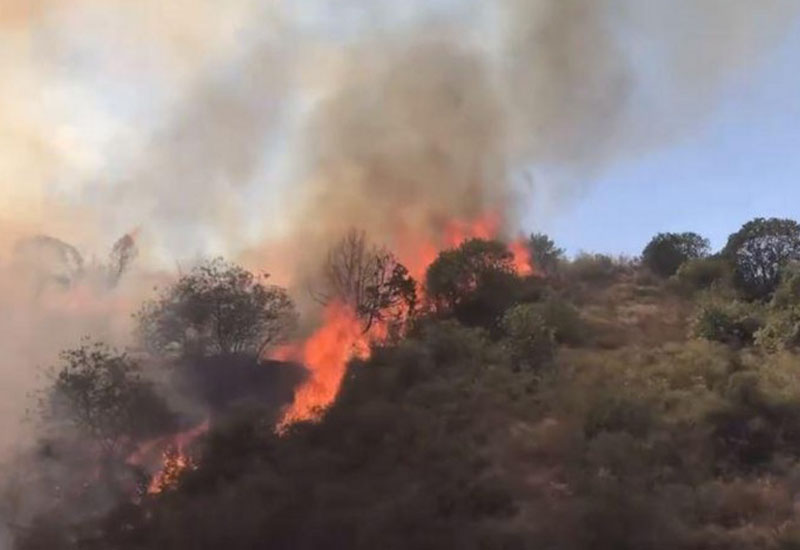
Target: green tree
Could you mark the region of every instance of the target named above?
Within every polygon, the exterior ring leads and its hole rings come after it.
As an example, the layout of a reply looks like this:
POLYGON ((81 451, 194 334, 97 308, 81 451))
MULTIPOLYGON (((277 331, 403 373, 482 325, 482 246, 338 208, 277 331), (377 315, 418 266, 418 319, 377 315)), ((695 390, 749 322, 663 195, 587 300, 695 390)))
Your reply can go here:
POLYGON ((264 284, 267 275, 259 277, 240 267, 220 258, 200 264, 189 274, 182 277, 156 300, 145 304, 138 314, 140 336, 147 348, 159 352, 174 350, 184 354, 212 355, 242 353, 260 355, 269 346, 281 341, 293 327, 296 317, 293 303, 284 288, 264 284))
POLYGON ((661 277, 669 277, 675 274, 683 264, 689 260, 705 257, 710 253, 710 241, 695 233, 685 232, 683 233, 660 233, 654 237, 643 250, 642 256, 643 264, 661 277))
POLYGON ((461 321, 469 325, 484 325, 494 322, 499 315, 516 300, 516 296, 520 288, 513 261, 513 255, 503 243, 491 240, 473 239, 464 242, 457 248, 443 251, 429 267, 426 276, 426 292, 438 311, 452 313, 461 321))
POLYGON ((551 276, 555 274, 564 258, 564 250, 556 246, 555 242, 543 233, 530 234, 527 244, 531 255, 531 262, 537 273, 541 273, 547 276, 551 276))
POLYGON ((67 424, 96 444, 105 459, 125 459, 140 442, 173 429, 175 420, 166 402, 156 391, 152 383, 143 377, 139 364, 125 353, 114 350, 103 343, 86 341, 76 348, 65 350, 60 355, 61 363, 54 371, 53 383, 42 395, 39 401, 41 417, 50 425, 67 424))
POLYGON ((768 219, 758 218, 747 223, 737 232, 731 235, 722 254, 734 264, 734 284, 745 297, 752 299, 761 299, 769 297, 776 289, 780 281, 781 270, 789 261, 800 260, 800 225, 795 220, 772 218, 768 219))
POLYGON ((757 333, 762 328, 761 312, 750 304, 715 296, 709 296, 700 300, 692 320, 692 331, 694 336, 708 340, 729 344, 737 347, 749 345, 753 343, 757 333))

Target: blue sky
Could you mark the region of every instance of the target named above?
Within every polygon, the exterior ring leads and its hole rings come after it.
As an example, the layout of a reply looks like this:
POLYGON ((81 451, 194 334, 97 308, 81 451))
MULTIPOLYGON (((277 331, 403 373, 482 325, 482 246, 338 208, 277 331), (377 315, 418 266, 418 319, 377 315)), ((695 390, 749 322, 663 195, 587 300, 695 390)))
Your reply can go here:
POLYGON ((543 225, 528 224, 551 234, 571 254, 581 250, 613 253, 638 254, 653 234, 663 231, 695 231, 708 237, 715 248, 723 245, 729 234, 750 218, 776 216, 800 219, 800 27, 796 24, 792 32, 758 69, 741 74, 727 86, 722 100, 711 117, 681 141, 633 160, 618 163, 590 184, 585 194, 543 225))

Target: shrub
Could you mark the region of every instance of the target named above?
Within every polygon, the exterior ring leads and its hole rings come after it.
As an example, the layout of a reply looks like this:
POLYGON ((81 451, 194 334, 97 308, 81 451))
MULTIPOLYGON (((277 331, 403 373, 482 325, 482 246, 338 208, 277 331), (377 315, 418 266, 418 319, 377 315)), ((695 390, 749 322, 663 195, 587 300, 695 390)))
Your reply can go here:
POLYGON ((545 317, 538 306, 534 304, 523 304, 510 308, 504 316, 502 322, 502 327, 507 336, 508 347, 512 362, 516 368, 534 368, 548 362, 553 356, 555 349, 555 329, 547 324, 545 317))
POLYGON ((676 274, 676 280, 683 287, 691 291, 706 290, 730 277, 731 270, 728 262, 722 258, 716 256, 712 257, 691 259, 681 265, 676 274))
POLYGON ((796 262, 792 262, 783 269, 781 276, 781 281, 773 296, 771 305, 776 308, 785 308, 793 306, 800 306, 800 263, 796 262))
POLYGON ((576 346, 582 344, 586 339, 587 328, 578 311, 571 303, 555 295, 550 295, 541 302, 536 304, 531 304, 532 309, 536 310, 542 317, 546 325, 552 328, 556 343, 576 346))
POLYGON ((613 279, 620 271, 620 265, 610 256, 602 254, 594 254, 580 253, 568 266, 569 274, 576 280, 584 282, 599 283, 606 283, 613 279))
POLYGON ((755 340, 758 345, 767 351, 774 352, 782 350, 795 348, 800 346, 800 307, 794 307, 784 310, 779 310, 770 312, 763 327, 755 334, 755 340))
POLYGON ((756 332, 761 328, 761 322, 752 305, 733 300, 728 300, 718 297, 702 299, 695 312, 692 322, 692 334, 697 337, 737 346, 745 346, 754 342, 756 332))

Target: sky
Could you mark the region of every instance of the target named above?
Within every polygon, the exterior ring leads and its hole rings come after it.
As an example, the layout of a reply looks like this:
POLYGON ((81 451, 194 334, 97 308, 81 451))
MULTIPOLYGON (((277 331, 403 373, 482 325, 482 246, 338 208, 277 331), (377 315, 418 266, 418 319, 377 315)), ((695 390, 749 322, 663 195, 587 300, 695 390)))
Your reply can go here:
POLYGON ((585 251, 632 255, 639 254, 650 238, 658 232, 693 231, 709 238, 715 249, 723 247, 729 234, 754 217, 787 217, 800 220, 800 52, 800 25, 795 25, 776 50, 767 53, 763 65, 736 74, 725 88, 713 114, 696 129, 676 142, 610 167, 587 187, 587 191, 555 216, 545 217, 543 222, 533 214, 526 217, 525 228, 548 232, 571 254, 585 251))

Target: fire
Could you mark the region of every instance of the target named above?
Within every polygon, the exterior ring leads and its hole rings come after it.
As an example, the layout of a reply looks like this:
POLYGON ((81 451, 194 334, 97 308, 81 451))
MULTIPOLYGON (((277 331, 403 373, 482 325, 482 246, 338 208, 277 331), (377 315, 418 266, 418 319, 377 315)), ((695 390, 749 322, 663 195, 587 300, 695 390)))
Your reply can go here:
POLYGON ((127 463, 138 465, 147 465, 157 461, 159 465, 158 469, 152 477, 147 489, 147 494, 156 494, 161 492, 165 489, 175 485, 182 472, 195 466, 193 461, 188 453, 189 446, 199 437, 207 432, 209 428, 209 420, 206 421, 186 431, 173 435, 161 437, 144 443, 135 453, 128 458, 127 463), (159 454, 155 460, 153 454, 159 454))
POLYGON ((509 243, 509 248, 514 256, 514 264, 517 274, 524 277, 525 276, 533 275, 534 273, 530 249, 528 247, 523 238, 518 238, 509 243))
MULTIPOLYGON (((296 390, 294 400, 276 428, 281 431, 294 422, 317 418, 322 410, 336 399, 349 360, 354 357, 365 359, 369 357, 371 342, 385 337, 386 327, 379 323, 374 324, 365 335, 362 324, 350 307, 339 303, 331 303, 325 309, 321 326, 305 341, 282 346, 271 354, 271 359, 296 361, 309 368, 310 379, 296 390)), ((452 248, 471 238, 491 239, 497 236, 500 228, 499 216, 487 215, 470 222, 453 220, 447 224, 438 239, 414 239, 404 231, 398 247, 399 256, 415 279, 422 281, 429 265, 435 260, 441 250, 452 248)), ((523 277, 532 274, 530 252, 523 239, 519 238, 508 245, 514 256, 514 264, 518 274, 523 277)))
POLYGON ((352 357, 367 358, 370 352, 370 341, 381 336, 383 328, 376 324, 369 332, 364 333, 362 324, 350 307, 334 302, 325 307, 323 323, 303 344, 291 344, 278 349, 272 355, 273 359, 299 361, 311 371, 310 379, 297 389, 293 403, 285 413, 278 427, 279 431, 295 421, 315 418, 323 408, 332 402, 338 393, 346 368, 347 363, 352 357))
POLYGON ((500 225, 500 218, 494 214, 487 214, 469 222, 454 219, 447 222, 438 238, 422 238, 418 235, 409 235, 404 231, 398 247, 398 254, 415 280, 422 281, 428 268, 442 250, 456 247, 465 241, 473 238, 488 239, 494 238, 499 233, 500 225))
POLYGON ((168 447, 163 454, 163 468, 154 475, 147 489, 147 494, 157 494, 167 489, 176 485, 182 473, 188 469, 193 469, 195 465, 191 458, 181 450, 175 447, 168 447))

